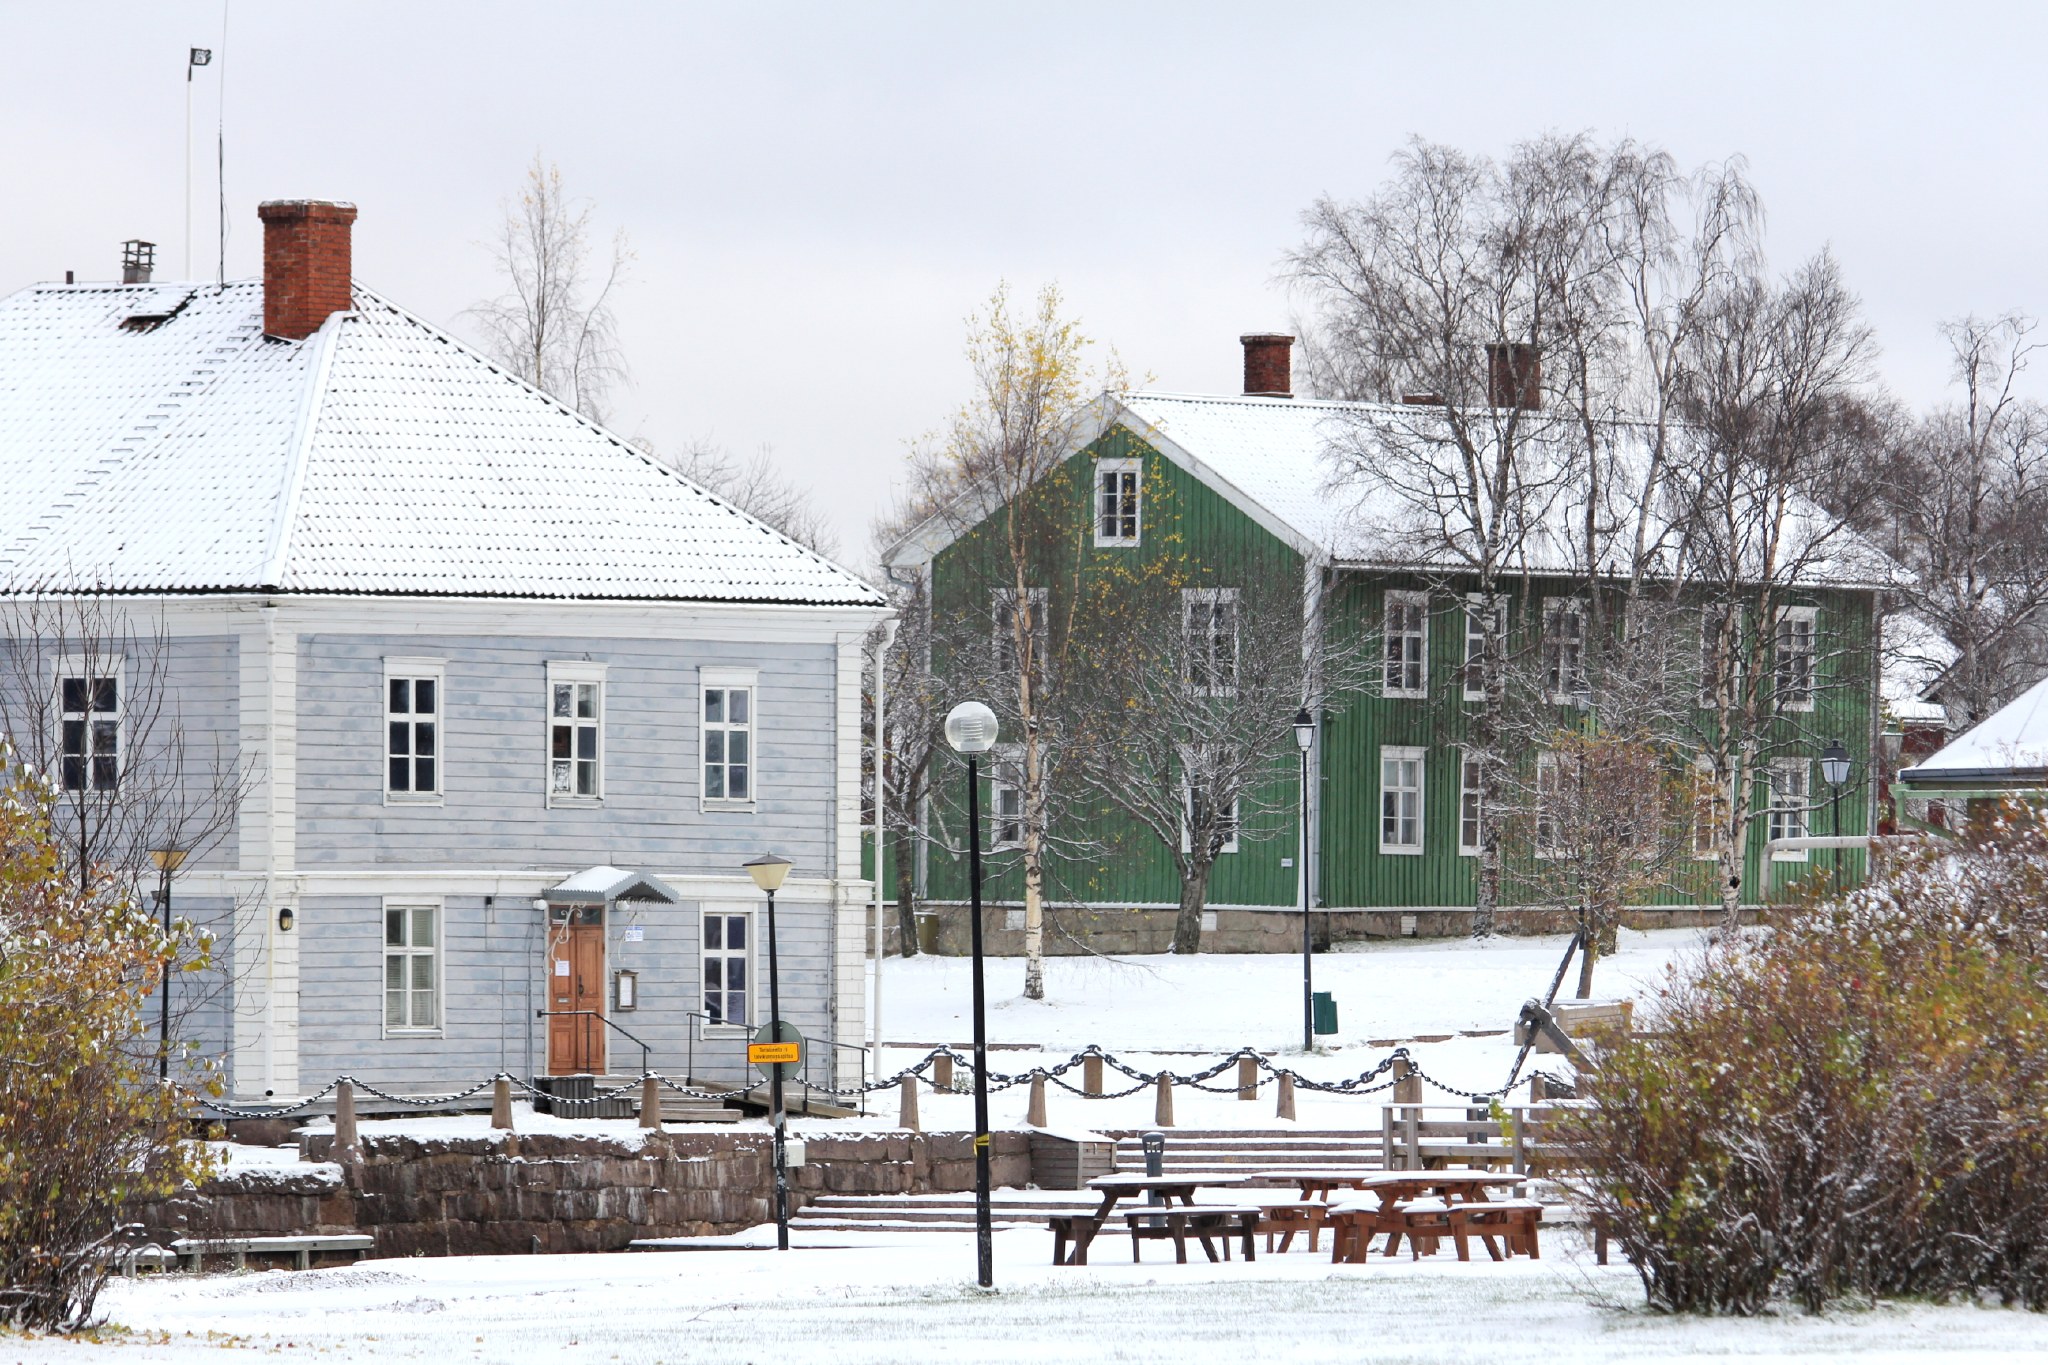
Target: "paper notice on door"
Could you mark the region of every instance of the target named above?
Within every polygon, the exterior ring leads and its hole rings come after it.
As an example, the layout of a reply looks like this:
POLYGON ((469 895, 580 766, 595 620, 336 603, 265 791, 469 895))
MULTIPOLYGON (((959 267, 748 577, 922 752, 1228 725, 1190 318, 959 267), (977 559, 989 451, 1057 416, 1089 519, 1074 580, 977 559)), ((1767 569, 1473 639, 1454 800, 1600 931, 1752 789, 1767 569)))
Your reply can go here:
POLYGON ((558 977, 566 977, 570 975, 571 965, 567 959, 555 959, 554 964, 554 975, 558 977))

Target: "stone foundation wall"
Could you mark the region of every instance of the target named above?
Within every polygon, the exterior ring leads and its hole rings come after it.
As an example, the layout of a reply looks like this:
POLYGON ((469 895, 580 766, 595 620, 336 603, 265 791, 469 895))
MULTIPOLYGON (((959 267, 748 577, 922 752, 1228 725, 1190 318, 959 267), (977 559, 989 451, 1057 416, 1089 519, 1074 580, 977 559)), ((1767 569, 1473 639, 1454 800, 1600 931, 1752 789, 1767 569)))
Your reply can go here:
MULTIPOLYGON (((426 1138, 365 1134, 360 1162, 333 1163, 331 1134, 301 1138, 302 1154, 315 1163, 301 1169, 248 1171, 218 1178, 188 1196, 140 1207, 134 1214, 153 1239, 359 1232, 374 1235, 379 1256, 613 1251, 640 1237, 720 1235, 773 1220, 772 1138, 764 1132, 650 1132, 642 1145, 596 1137, 509 1134, 472 1138, 426 1138)), ((898 1131, 806 1136, 806 1165, 790 1170, 792 1213, 820 1193, 924 1193, 969 1191, 975 1182, 971 1134, 898 1131)), ((992 1179, 999 1185, 1021 1186, 1031 1178, 1028 1134, 993 1134, 992 1179)))
MULTIPOLYGON (((1177 912, 1171 909, 1098 907, 1048 907, 1045 953, 1052 956, 1104 953, 1115 955, 1167 953, 1177 912)), ((1310 918, 1316 951, 1325 951, 1334 943, 1401 937, 1430 938, 1464 937, 1471 932, 1472 910, 1452 909, 1315 911, 1310 918)), ((1201 951, 1215 954, 1299 952, 1303 936, 1299 911, 1223 909, 1206 913, 1201 951)), ((960 904, 931 904, 919 910, 934 917, 936 932, 928 949, 941 955, 966 956, 970 951, 969 909, 960 904)), ((1638 908, 1624 913, 1623 922, 1632 929, 1695 927, 1719 922, 1719 907, 1638 908)), ((1023 951, 1023 928, 1010 922, 1022 912, 1011 906, 987 906, 984 910, 984 952, 994 956, 1020 956, 1023 951)), ((1497 923, 1504 934, 1544 934, 1568 932, 1575 926, 1569 911, 1513 908, 1497 911, 1497 923)), ((893 906, 888 909, 885 942, 892 948, 897 944, 893 906)))

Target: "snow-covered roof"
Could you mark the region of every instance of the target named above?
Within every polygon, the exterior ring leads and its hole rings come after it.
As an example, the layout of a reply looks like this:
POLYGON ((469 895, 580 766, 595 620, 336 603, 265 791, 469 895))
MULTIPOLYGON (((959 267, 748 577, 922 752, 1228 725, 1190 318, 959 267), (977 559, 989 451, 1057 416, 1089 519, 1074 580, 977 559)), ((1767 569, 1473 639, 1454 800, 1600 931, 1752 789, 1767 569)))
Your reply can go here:
POLYGON ((1907 786, 1973 782, 1989 783, 2015 782, 2039 785, 2048 779, 2048 679, 2043 679, 2011 702, 1953 740, 1940 751, 1914 767, 1902 770, 1898 779, 1907 786))
POLYGON ((303 342, 264 336, 261 281, 214 284, 34 285, 0 301, 0 591, 216 592, 232 590, 879 605, 881 596, 865 582, 671 471, 640 450, 497 368, 462 344, 358 285, 352 312, 337 313, 303 342))
POLYGON ((679 896, 667 883, 649 874, 630 871, 607 865, 599 865, 575 874, 543 892, 543 899, 552 904, 575 905, 607 904, 619 900, 648 901, 665 904, 678 904, 679 896))
MULTIPOLYGON (((1455 475, 1454 456, 1442 437, 1444 418, 1440 408, 1306 399, 1137 392, 1112 396, 1120 418, 1149 442, 1188 465, 1298 548, 1346 564, 1385 568, 1419 566, 1429 562, 1430 524, 1441 526, 1424 504, 1455 475), (1411 453, 1428 449, 1434 441, 1441 458, 1401 460, 1408 472, 1395 474, 1393 460, 1375 460, 1374 446, 1411 453)), ((1902 570, 1867 542, 1839 526, 1809 502, 1793 500, 1779 562, 1797 565, 1800 582, 1873 587, 1899 581, 1902 570)), ((1530 528, 1516 566, 1533 572, 1584 573, 1580 504, 1560 496, 1551 500, 1530 528)), ((1645 480, 1631 473, 1648 467, 1638 429, 1619 423, 1609 428, 1621 474, 1606 491, 1605 524, 1630 543, 1645 480)), ((1545 438, 1546 418, 1530 415, 1529 449, 1535 465, 1554 444, 1545 438)), ((1669 537, 1673 519, 1652 507, 1650 542, 1669 537)))
POLYGON ((1886 713, 1896 722, 1919 725, 1938 725, 1946 722, 1946 707, 1927 698, 1927 694, 1958 658, 1958 651, 1938 630, 1920 616, 1907 612, 1894 612, 1884 618, 1880 691, 1886 713))

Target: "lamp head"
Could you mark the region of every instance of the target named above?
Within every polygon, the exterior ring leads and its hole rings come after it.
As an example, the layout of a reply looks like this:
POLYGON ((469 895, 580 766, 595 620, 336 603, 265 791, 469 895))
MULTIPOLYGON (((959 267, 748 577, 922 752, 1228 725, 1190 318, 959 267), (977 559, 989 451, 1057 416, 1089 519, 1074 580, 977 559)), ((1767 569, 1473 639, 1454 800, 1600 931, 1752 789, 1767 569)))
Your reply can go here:
POLYGON ((790 861, 772 853, 766 853, 743 865, 757 887, 765 892, 771 893, 780 889, 792 865, 790 861))
POLYGON ((948 744, 958 753, 970 755, 986 752, 994 746, 998 735, 998 721, 992 710, 983 703, 970 701, 959 704, 948 714, 945 724, 945 733, 948 744))
POLYGON ((1830 742, 1820 757, 1823 776, 1831 787, 1839 787, 1847 781, 1850 773, 1851 763, 1850 755, 1841 741, 1837 739, 1830 742))
POLYGON ((186 850, 171 848, 150 850, 149 856, 153 865, 161 872, 177 873, 186 856, 186 850))
POLYGON ((1298 712, 1293 722, 1293 728, 1298 747, 1304 754, 1313 746, 1315 731, 1315 721, 1307 707, 1303 706, 1298 712))

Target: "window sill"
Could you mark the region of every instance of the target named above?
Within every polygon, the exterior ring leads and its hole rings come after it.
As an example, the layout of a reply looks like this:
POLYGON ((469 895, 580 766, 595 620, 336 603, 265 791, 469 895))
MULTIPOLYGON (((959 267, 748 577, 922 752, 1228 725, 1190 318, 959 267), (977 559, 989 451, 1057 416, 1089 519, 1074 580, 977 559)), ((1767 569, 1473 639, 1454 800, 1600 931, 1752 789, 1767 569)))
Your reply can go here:
POLYGON ((1786 853, 1775 853, 1771 855, 1771 862, 1775 865, 1798 864, 1805 864, 1810 861, 1808 854, 1804 851, 1786 853))
POLYGON ((386 1039, 407 1038, 417 1038, 438 1039, 446 1037, 444 1028, 406 1028, 386 1026, 382 1033, 386 1039))
POLYGON ((757 802, 750 800, 735 800, 708 798, 700 798, 700 809, 705 812, 752 813, 757 810, 757 802))
POLYGON ((386 792, 383 803, 388 807, 440 807, 445 805, 445 794, 396 793, 386 792))
POLYGON ((1141 540, 1136 538, 1126 539, 1107 539, 1098 537, 1094 542, 1094 548, 1141 548, 1141 540))
POLYGON ((1426 689, 1383 689, 1381 698, 1391 700, 1422 700, 1427 699, 1428 693, 1426 689))
POLYGON ((1382 855, 1395 856, 1420 856, 1425 852, 1421 846, 1381 846, 1379 851, 1382 855))
POLYGON ((547 798, 547 806, 551 808, 574 809, 593 809, 603 807, 604 797, 563 796, 550 794, 547 798))
POLYGON ((757 1026, 724 1024, 718 1025, 705 1024, 700 1026, 699 1041, 714 1041, 724 1039, 750 1039, 757 1030, 757 1026))

